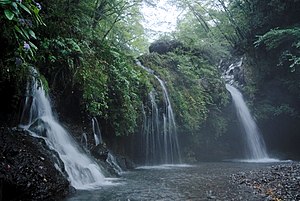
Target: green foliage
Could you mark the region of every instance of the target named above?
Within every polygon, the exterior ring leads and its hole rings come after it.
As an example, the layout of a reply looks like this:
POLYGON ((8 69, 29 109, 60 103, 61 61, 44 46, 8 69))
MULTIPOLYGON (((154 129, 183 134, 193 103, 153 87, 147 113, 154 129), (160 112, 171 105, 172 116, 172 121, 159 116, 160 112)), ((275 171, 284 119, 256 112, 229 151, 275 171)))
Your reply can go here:
MULTIPOLYGON (((17 108, 16 102, 21 97, 29 75, 29 69, 36 59, 37 46, 35 45, 38 38, 36 31, 37 27, 44 24, 40 16, 41 5, 33 0, 20 1, 18 0, 0 0, 0 25, 1 29, 0 36, 0 45, 1 49, 0 54, 0 93, 8 93, 13 95, 11 98, 9 95, 3 100, 12 104, 14 108, 17 108)), ((10 105, 4 105, 4 107, 10 107, 10 105)))
POLYGON ((86 111, 92 116, 102 116, 107 118, 107 114, 108 104, 107 106, 108 99, 107 76, 104 72, 104 68, 103 64, 99 63, 100 61, 95 62, 92 66, 86 61, 85 60, 86 64, 85 68, 80 69, 78 74, 77 81, 80 85, 82 87, 83 95, 83 107, 84 105, 86 111))
POLYGON ((85 46, 74 38, 63 38, 59 37, 56 39, 45 39, 41 42, 40 49, 40 53, 38 60, 41 64, 43 71, 47 76, 51 78, 51 84, 54 86, 60 86, 63 90, 66 86, 74 84, 74 78, 81 64, 82 56, 82 51, 80 46, 85 46))
POLYGON ((218 12, 205 7, 197 3, 191 3, 189 11, 185 15, 178 23, 177 27, 177 31, 174 33, 174 37, 180 41, 181 41, 188 47, 197 49, 198 51, 202 52, 202 56, 206 56, 212 63, 217 63, 221 58, 228 57, 228 51, 230 46, 230 42, 228 37, 226 34, 233 31, 229 29, 221 12, 218 12), (201 20, 199 19, 199 15, 201 15, 201 20), (203 27, 203 23, 205 23, 205 27, 203 27))
MULTIPOLYGON (((139 109, 143 98, 149 90, 149 81, 140 71, 133 62, 133 58, 126 55, 133 55, 145 48, 145 40, 142 36, 143 30, 139 22, 140 18, 138 7, 139 1, 132 1, 116 0, 110 1, 104 0, 94 1, 90 0, 86 1, 67 1, 52 0, 44 2, 44 10, 43 17, 48 25, 39 29, 37 35, 42 35, 39 45, 39 53, 36 64, 40 69, 41 73, 49 80, 49 86, 57 96, 61 96, 67 91, 76 92, 81 106, 80 110, 86 113, 90 116, 96 116, 102 121, 107 123, 109 127, 114 129, 110 131, 112 135, 125 135, 132 134, 137 126, 136 122, 139 116, 139 109)), ((57 97, 58 101, 63 101, 63 98, 57 97)))
POLYGON ((258 106, 256 114, 259 120, 266 120, 273 119, 281 115, 292 116, 290 117, 295 117, 299 115, 297 111, 294 108, 287 104, 282 104, 277 106, 273 104, 270 102, 266 102, 262 103, 258 106))
MULTIPOLYGON (((161 55, 154 53, 142 56, 141 59, 144 65, 154 70, 166 83, 169 92, 176 116, 175 118, 181 134, 188 134, 193 135, 196 139, 200 139, 201 137, 200 129, 204 127, 207 124, 211 124, 211 132, 214 133, 212 137, 214 138, 214 135, 222 135, 225 131, 226 124, 223 118, 219 118, 216 120, 211 118, 211 112, 216 111, 216 115, 221 116, 221 110, 228 102, 228 95, 224 87, 224 83, 220 80, 220 75, 216 68, 200 57, 184 51, 175 52, 170 52, 164 55, 161 55), (221 122, 214 122, 219 120, 221 122)), ((158 86, 155 90, 159 90, 158 86)))
POLYGON ((33 30, 36 26, 40 25, 44 25, 44 24, 39 14, 41 8, 40 4, 35 2, 31 0, 24 1, 0 0, 0 11, 4 13, 4 17, 3 15, 0 16, 1 24, 3 28, 4 32, 2 37, 6 37, 7 39, 12 40, 10 42, 16 46, 16 53, 20 59, 24 62, 29 61, 29 62, 35 59, 35 55, 37 48, 35 44, 31 41, 37 39, 35 32, 33 30))
POLYGON ((296 65, 297 67, 300 63, 300 28, 298 27, 292 27, 294 28, 280 29, 272 29, 263 35, 258 37, 258 40, 253 43, 257 46, 255 47, 260 47, 261 45, 265 45, 267 50, 271 50, 279 52, 281 52, 281 55, 279 59, 280 61, 279 65, 282 65, 287 62, 292 72, 296 70, 296 65))
POLYGON ((113 122, 114 128, 116 132, 116 135, 129 134, 135 132, 136 121, 138 117, 138 109, 142 103, 140 95, 143 96, 143 94, 140 94, 139 87, 141 81, 140 76, 140 72, 134 69, 134 65, 129 63, 127 58, 117 52, 113 50, 111 53, 114 55, 114 63, 106 69, 109 76, 108 84, 109 88, 109 107, 112 114, 109 115, 110 121, 113 122))

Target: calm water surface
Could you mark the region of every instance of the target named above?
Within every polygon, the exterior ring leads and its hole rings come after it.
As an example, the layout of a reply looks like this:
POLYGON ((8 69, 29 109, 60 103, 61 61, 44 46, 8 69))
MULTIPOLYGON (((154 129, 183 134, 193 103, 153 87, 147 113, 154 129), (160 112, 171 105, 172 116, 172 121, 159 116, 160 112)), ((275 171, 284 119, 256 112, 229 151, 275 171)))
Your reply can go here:
POLYGON ((176 166, 170 166, 142 167, 129 172, 124 173, 120 179, 112 182, 117 184, 109 186, 104 186, 99 189, 80 191, 79 190, 70 197, 65 200, 67 201, 102 201, 129 200, 264 200, 259 195, 255 195, 252 190, 244 186, 232 184, 230 175, 240 172, 248 172, 252 170, 265 168, 273 164, 245 163, 240 163, 224 162, 222 163, 203 163, 191 166, 186 165, 176 166))

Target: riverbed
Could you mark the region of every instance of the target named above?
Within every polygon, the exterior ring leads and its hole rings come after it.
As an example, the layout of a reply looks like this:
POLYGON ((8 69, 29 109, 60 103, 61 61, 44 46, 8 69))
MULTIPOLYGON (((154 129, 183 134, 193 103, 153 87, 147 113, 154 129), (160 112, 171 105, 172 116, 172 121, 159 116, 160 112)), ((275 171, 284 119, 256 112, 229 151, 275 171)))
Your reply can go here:
POLYGON ((257 172, 267 170, 272 167, 275 163, 250 163, 228 162, 220 162, 218 163, 202 163, 195 165, 167 165, 148 167, 140 167, 132 171, 126 172, 122 174, 121 178, 111 181, 113 185, 103 186, 98 189, 90 190, 79 190, 73 195, 66 199, 66 201, 77 201, 122 200, 266 200, 266 195, 258 193, 251 185, 244 185, 233 179, 233 175, 246 175, 251 172, 257 172))

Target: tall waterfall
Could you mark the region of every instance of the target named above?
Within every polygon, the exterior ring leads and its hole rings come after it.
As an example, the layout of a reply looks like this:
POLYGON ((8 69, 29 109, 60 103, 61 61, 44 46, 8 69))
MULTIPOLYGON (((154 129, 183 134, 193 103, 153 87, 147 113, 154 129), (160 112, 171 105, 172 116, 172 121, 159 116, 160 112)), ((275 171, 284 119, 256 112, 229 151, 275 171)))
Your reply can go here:
POLYGON ((226 89, 231 93, 232 97, 238 116, 239 119, 242 124, 245 131, 246 137, 248 155, 248 159, 255 160, 264 160, 269 159, 264 141, 261 137, 259 130, 254 120, 251 115, 249 110, 244 100, 242 95, 239 91, 239 90, 232 86, 228 84, 226 84, 226 89))
MULTIPOLYGON (((106 183, 105 178, 98 164, 81 151, 78 145, 68 132, 59 124, 53 114, 49 100, 44 91, 41 82, 37 79, 33 79, 31 83, 28 86, 27 96, 23 113, 22 112, 21 126, 31 132, 35 136, 44 138, 49 147, 58 153, 64 164, 71 185, 78 189, 86 189, 95 188, 106 183)), ((38 73, 32 72, 36 75, 38 73)))
POLYGON ((102 136, 98 121, 94 116, 92 119, 92 125, 94 137, 96 147, 97 145, 102 143, 102 136))
POLYGON ((159 110, 156 98, 156 90, 150 91, 149 98, 151 105, 149 114, 147 115, 143 107, 144 122, 142 132, 142 142, 145 146, 143 146, 147 165, 157 164, 166 163, 164 164, 170 163, 172 164, 177 163, 181 163, 180 151, 179 146, 178 140, 175 120, 173 111, 168 92, 166 87, 164 81, 160 79, 157 75, 154 75, 154 71, 144 66, 139 62, 137 62, 138 65, 154 76, 159 83, 161 87, 163 94, 163 99, 164 103, 163 108, 159 110))

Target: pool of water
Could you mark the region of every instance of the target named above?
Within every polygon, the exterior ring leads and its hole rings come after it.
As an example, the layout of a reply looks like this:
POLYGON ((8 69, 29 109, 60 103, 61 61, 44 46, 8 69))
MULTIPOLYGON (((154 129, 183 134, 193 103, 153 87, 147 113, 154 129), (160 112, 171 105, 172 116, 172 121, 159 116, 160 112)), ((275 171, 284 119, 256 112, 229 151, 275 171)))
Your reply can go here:
POLYGON ((255 163, 222 162, 218 163, 203 163, 196 165, 176 165, 148 166, 140 167, 132 171, 123 173, 120 179, 116 180, 112 180, 113 185, 103 186, 101 188, 92 190, 79 190, 74 194, 67 198, 66 201, 92 201, 107 200, 111 201, 120 200, 206 200, 263 200, 263 198, 258 195, 253 193, 253 190, 241 185, 236 185, 231 182, 231 175, 240 172, 247 172, 258 169, 262 169, 272 165, 271 163, 255 163))

